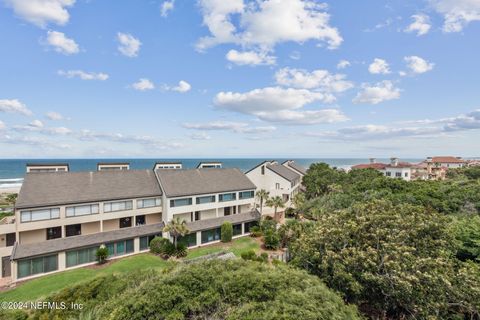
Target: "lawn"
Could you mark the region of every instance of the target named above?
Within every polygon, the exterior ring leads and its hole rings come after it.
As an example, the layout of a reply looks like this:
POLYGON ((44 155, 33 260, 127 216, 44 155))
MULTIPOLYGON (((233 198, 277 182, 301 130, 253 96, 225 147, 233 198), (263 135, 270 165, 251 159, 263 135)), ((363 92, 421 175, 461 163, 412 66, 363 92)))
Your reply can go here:
POLYGON ((27 281, 14 289, 0 293, 0 301, 22 301, 37 300, 63 288, 80 283, 80 282, 89 280, 97 276, 107 274, 129 272, 127 271, 154 268, 161 269, 172 263, 164 260, 154 255, 146 253, 120 259, 104 267, 94 268, 86 267, 54 274, 27 281))
POLYGON ((255 250, 256 252, 260 250, 259 243, 253 238, 249 237, 242 237, 234 240, 230 243, 220 243, 203 247, 192 249, 188 251, 187 259, 197 258, 198 257, 209 254, 216 253, 223 251, 230 252, 234 253, 237 257, 240 257, 241 253, 250 250, 255 250))
MULTIPOLYGON (((84 267, 73 270, 61 272, 54 274, 27 281, 15 288, 4 292, 0 292, 0 302, 5 301, 24 301, 37 300, 69 286, 75 285, 83 281, 87 281, 97 276, 115 273, 121 273, 136 270, 147 269, 151 268, 158 269, 162 269, 174 263, 167 261, 157 256, 147 253, 116 260, 109 264, 103 267, 84 267)), ((261 248, 258 243, 254 238, 248 237, 243 237, 234 240, 230 243, 221 243, 194 249, 188 251, 187 259, 194 258, 213 253, 224 251, 228 252, 232 252, 239 257, 243 251, 253 250, 257 251, 261 248)))

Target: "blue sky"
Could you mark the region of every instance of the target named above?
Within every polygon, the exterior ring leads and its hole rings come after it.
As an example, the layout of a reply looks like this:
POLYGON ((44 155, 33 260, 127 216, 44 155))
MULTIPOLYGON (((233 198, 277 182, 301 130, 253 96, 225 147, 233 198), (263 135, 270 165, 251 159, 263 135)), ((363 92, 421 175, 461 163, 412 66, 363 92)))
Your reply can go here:
POLYGON ((154 1, 60 0, 0 0, 0 158, 88 157, 316 157, 422 157, 436 155, 477 156, 480 121, 479 85, 480 63, 480 0, 373 1, 245 0, 154 1))

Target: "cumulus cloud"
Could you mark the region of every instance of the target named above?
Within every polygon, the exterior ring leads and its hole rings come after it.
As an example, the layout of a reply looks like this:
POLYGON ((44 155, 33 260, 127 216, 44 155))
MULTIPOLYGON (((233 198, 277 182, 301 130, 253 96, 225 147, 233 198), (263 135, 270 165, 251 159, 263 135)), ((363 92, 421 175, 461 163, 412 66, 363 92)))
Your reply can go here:
POLYGON ((5 0, 6 5, 12 8, 15 14, 19 17, 27 21, 40 27, 45 27, 49 23, 54 23, 58 25, 65 25, 69 20, 69 13, 66 8, 73 6, 76 0, 5 0))
POLYGON ((227 60, 238 65, 270 65, 275 64, 276 60, 274 56, 269 55, 265 52, 261 53, 253 51, 245 51, 241 52, 231 49, 226 55, 227 60))
POLYGON ((60 114, 60 113, 52 111, 46 113, 46 117, 50 120, 55 121, 59 121, 64 119, 63 115, 60 114))
POLYGON ((131 85, 132 88, 139 91, 144 91, 153 90, 155 87, 154 83, 150 81, 151 80, 145 78, 141 78, 136 82, 131 85))
POLYGON ((431 28, 431 25, 429 16, 424 14, 415 14, 417 15, 412 15, 411 17, 413 21, 404 31, 408 33, 412 33, 414 32, 418 35, 416 36, 421 36, 427 34, 431 28))
POLYGON ((175 8, 174 7, 175 0, 168 0, 170 1, 165 1, 162 3, 160 11, 161 11, 161 16, 163 17, 167 17, 170 11, 171 11, 175 8))
POLYGON ((344 69, 350 66, 352 64, 347 60, 340 60, 338 64, 337 65, 337 69, 344 69))
POLYGON ((189 135, 189 137, 193 140, 209 140, 212 138, 205 132, 196 132, 189 135))
POLYGON ((371 74, 389 74, 390 72, 389 65, 385 60, 377 58, 375 58, 373 62, 370 64, 368 69, 371 74))
POLYGON ((416 74, 419 74, 427 72, 433 69, 435 63, 431 63, 420 57, 416 56, 409 56, 404 58, 404 59, 407 64, 408 69, 412 72, 416 74))
POLYGON ((209 29, 210 35, 200 38, 196 46, 198 50, 203 51, 211 47, 221 44, 234 44, 258 53, 267 52, 273 52, 276 45, 280 43, 290 42, 304 43, 311 40, 316 41, 319 46, 326 44, 331 50, 339 47, 343 40, 338 30, 330 25, 330 16, 327 12, 327 5, 311 0, 269 0, 246 3, 242 0, 232 0, 228 1, 216 0, 200 0, 199 3, 203 17, 203 24, 209 29))
POLYGON ((57 74, 69 78, 75 78, 75 77, 79 78, 83 80, 97 80, 104 81, 108 79, 110 75, 103 73, 87 72, 80 70, 70 70, 66 71, 62 70, 58 70, 57 74))
POLYGON ((39 120, 34 120, 28 125, 34 128, 43 128, 44 126, 44 124, 39 120))
POLYGON ((294 125, 337 122, 347 120, 347 117, 340 111, 335 109, 313 110, 305 110, 303 107, 314 102, 332 102, 332 95, 305 89, 286 88, 276 87, 266 87, 268 88, 256 89, 244 93, 228 92, 221 92, 217 94, 214 100, 214 104, 217 108, 255 116, 261 120, 273 122, 280 122, 286 124, 294 125))
POLYGON ((13 113, 17 113, 22 114, 28 116, 30 116, 34 113, 27 108, 25 104, 16 99, 0 99, 0 112, 13 113))
POLYGON ((173 91, 181 93, 185 93, 191 90, 191 85, 187 82, 183 80, 182 80, 175 86, 163 85, 163 90, 169 91, 173 91))
POLYGON ((134 57, 138 56, 138 53, 142 44, 139 39, 136 38, 130 34, 123 33, 119 32, 118 34, 117 32, 117 40, 119 43, 118 49, 120 53, 128 57, 134 57))
POLYGON ((428 0, 433 8, 444 17, 443 31, 448 33, 455 32, 459 32, 470 23, 476 21, 480 21, 480 2, 477 0, 428 0))
POLYGON ((242 122, 222 121, 211 121, 213 122, 201 123, 185 123, 181 125, 185 128, 190 129, 209 131, 231 131, 237 133, 255 134, 272 132, 276 130, 276 127, 272 126, 251 126, 247 123, 242 122))
POLYGON ((68 135, 72 133, 72 132, 73 131, 68 128, 64 127, 45 127, 45 125, 39 120, 34 120, 27 125, 22 125, 24 126, 18 125, 11 128, 15 131, 24 132, 35 132, 43 134, 52 135, 68 135))
POLYGON ((342 74, 332 74, 326 70, 316 70, 309 72, 303 69, 295 69, 286 67, 288 68, 283 68, 277 71, 275 75, 275 79, 277 84, 290 87, 308 89, 316 89, 323 92, 330 93, 337 93, 345 91, 353 87, 353 83, 346 80, 346 76, 342 74))
POLYGON ((52 46, 55 51, 63 54, 68 55, 77 54, 80 50, 78 44, 72 39, 66 37, 64 33, 56 31, 48 31, 47 34, 46 43, 51 46, 52 46))
POLYGON ((400 97, 400 89, 396 88, 391 81, 386 80, 373 85, 365 84, 362 87, 362 89, 353 100, 354 103, 377 104, 385 101, 397 99, 400 97))

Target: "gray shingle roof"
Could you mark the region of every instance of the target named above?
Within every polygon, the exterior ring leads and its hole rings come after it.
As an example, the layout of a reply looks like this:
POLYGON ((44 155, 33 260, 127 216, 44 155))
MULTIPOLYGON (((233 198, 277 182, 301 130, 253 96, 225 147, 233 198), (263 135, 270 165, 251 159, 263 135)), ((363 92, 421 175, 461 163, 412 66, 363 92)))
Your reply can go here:
POLYGON ((174 197, 225 192, 254 189, 257 187, 238 169, 234 168, 211 168, 207 169, 199 169, 155 170, 161 184, 163 190, 167 197, 174 197))
POLYGON ((86 235, 62 238, 28 244, 19 244, 17 243, 13 250, 11 257, 12 260, 22 259, 27 257, 38 256, 75 249, 94 246, 104 244, 110 242, 133 238, 143 236, 158 234, 162 232, 164 226, 163 222, 156 224, 132 227, 116 230, 86 235))
MULTIPOLYGON (((287 162, 286 164, 290 167, 304 175, 305 175, 307 170, 302 166, 298 164, 294 161, 285 161, 287 162)), ((285 163, 286 162, 282 163, 285 164, 285 163)))
POLYGON ((215 228, 221 226, 223 222, 227 221, 233 224, 258 220, 260 219, 260 213, 256 210, 247 212, 215 218, 196 221, 187 223, 187 226, 191 233, 200 230, 205 230, 215 228))
POLYGON ((266 167, 279 175, 287 180, 291 182, 300 179, 300 175, 292 170, 282 165, 278 164, 273 164, 275 165, 267 165, 266 167))
POLYGON ((152 170, 126 170, 122 171, 71 172, 47 173, 27 173, 19 194, 16 204, 16 208, 24 208, 67 204, 98 201, 103 201, 143 197, 157 196, 162 195, 158 182, 152 170))

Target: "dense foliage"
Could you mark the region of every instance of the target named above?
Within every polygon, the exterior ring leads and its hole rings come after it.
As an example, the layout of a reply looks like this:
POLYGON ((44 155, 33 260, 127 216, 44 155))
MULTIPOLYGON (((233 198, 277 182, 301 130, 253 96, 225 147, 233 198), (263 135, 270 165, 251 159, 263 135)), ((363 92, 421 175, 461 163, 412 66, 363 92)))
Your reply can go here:
POLYGON ((233 227, 231 222, 225 221, 221 226, 221 242, 227 243, 232 241, 233 231, 233 227))
POLYGON ((98 248, 96 252, 96 258, 99 264, 102 264, 106 262, 109 254, 108 249, 104 246, 102 246, 98 248))
POLYGON ((81 310, 40 310, 35 314, 35 318, 52 319, 66 319, 70 318, 134 320, 139 319, 286 319, 316 320, 359 319, 354 307, 345 305, 341 298, 330 290, 316 277, 299 270, 295 270, 284 265, 273 266, 269 264, 239 260, 229 261, 216 260, 179 266, 164 273, 151 271, 119 276, 112 275, 98 278, 86 283, 66 289, 45 299, 49 301, 59 301, 83 303, 85 307, 81 310))

